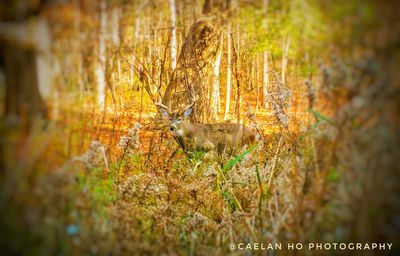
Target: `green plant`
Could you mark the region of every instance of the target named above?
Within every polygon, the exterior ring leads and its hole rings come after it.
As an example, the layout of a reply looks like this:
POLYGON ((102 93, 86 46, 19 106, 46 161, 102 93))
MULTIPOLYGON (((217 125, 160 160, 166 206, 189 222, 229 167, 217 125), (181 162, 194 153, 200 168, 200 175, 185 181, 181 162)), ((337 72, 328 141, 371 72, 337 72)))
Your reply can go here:
POLYGON ((237 163, 242 160, 245 156, 252 152, 258 145, 259 144, 254 144, 256 145, 253 145, 237 156, 231 160, 225 165, 223 166, 222 171, 225 172, 230 169, 237 163))

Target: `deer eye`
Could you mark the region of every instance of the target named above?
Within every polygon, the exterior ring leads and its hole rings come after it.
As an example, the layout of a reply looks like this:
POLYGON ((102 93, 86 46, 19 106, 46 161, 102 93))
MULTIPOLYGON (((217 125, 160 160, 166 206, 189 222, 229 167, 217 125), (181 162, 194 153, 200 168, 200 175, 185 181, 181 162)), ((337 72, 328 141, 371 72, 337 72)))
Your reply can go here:
POLYGON ((169 118, 169 121, 172 121, 172 118, 169 118))
POLYGON ((181 121, 183 119, 180 117, 179 116, 178 121, 181 121))

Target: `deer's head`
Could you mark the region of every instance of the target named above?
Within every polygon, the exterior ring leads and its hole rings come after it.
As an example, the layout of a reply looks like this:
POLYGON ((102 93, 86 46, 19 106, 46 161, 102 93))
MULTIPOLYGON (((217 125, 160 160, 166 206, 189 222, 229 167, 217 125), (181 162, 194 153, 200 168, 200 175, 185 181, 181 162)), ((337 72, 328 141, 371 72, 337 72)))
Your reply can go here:
POLYGON ((188 106, 182 111, 174 112, 170 112, 168 108, 164 105, 160 103, 156 104, 160 112, 164 119, 166 119, 169 124, 169 128, 171 132, 173 132, 174 135, 179 136, 183 136, 184 132, 184 128, 185 124, 189 123, 188 119, 189 117, 193 112, 193 103, 188 106))

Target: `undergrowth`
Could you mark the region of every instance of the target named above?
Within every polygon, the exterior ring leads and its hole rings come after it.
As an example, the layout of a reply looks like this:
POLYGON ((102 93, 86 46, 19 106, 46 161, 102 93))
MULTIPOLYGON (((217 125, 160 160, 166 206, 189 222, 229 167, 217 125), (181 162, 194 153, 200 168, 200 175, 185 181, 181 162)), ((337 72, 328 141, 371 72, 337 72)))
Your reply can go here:
MULTIPOLYGON (((331 107, 336 111, 328 116, 319 112, 314 104, 310 104, 308 121, 300 124, 301 129, 294 131, 287 127, 285 113, 276 113, 280 132, 263 135, 262 144, 245 149, 233 156, 215 158, 212 153, 196 152, 186 155, 169 138, 152 146, 156 149, 145 154, 141 151, 139 135, 140 126, 136 125, 122 137, 118 147, 95 141, 75 152, 65 140, 65 128, 58 125, 36 125, 26 137, 11 125, 4 122, 2 126, 1 218, 0 223, 1 233, 0 246, 6 254, 48 255, 103 254, 162 254, 214 255, 230 253, 230 243, 333 241, 392 241, 395 237, 393 227, 398 191, 397 180, 391 179, 398 169, 395 157, 399 143, 395 135, 396 127, 392 118, 397 109, 394 103, 399 91, 386 85, 387 77, 369 73, 379 71, 360 65, 343 63, 352 75, 357 73, 359 77, 349 77, 346 83, 321 76, 333 83, 330 90, 316 86, 319 97, 344 97, 343 103, 331 107), (336 95, 335 85, 347 88, 348 94, 336 95)), ((278 255, 293 255, 298 252, 281 250, 278 255)))

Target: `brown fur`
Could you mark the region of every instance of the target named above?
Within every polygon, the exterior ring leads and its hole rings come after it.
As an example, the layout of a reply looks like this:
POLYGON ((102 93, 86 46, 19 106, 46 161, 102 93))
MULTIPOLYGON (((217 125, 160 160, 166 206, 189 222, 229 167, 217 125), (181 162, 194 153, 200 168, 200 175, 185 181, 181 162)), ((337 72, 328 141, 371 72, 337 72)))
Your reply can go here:
POLYGON ((159 109, 162 114, 169 122, 171 130, 175 138, 184 151, 188 151, 198 150, 209 151, 216 150, 220 153, 224 152, 233 153, 237 148, 241 148, 246 145, 250 145, 256 142, 256 133, 249 128, 241 124, 233 123, 223 123, 209 124, 191 123, 188 119, 188 117, 192 112, 191 106, 182 111, 185 113, 175 113, 171 114, 165 106, 159 103, 159 109))

